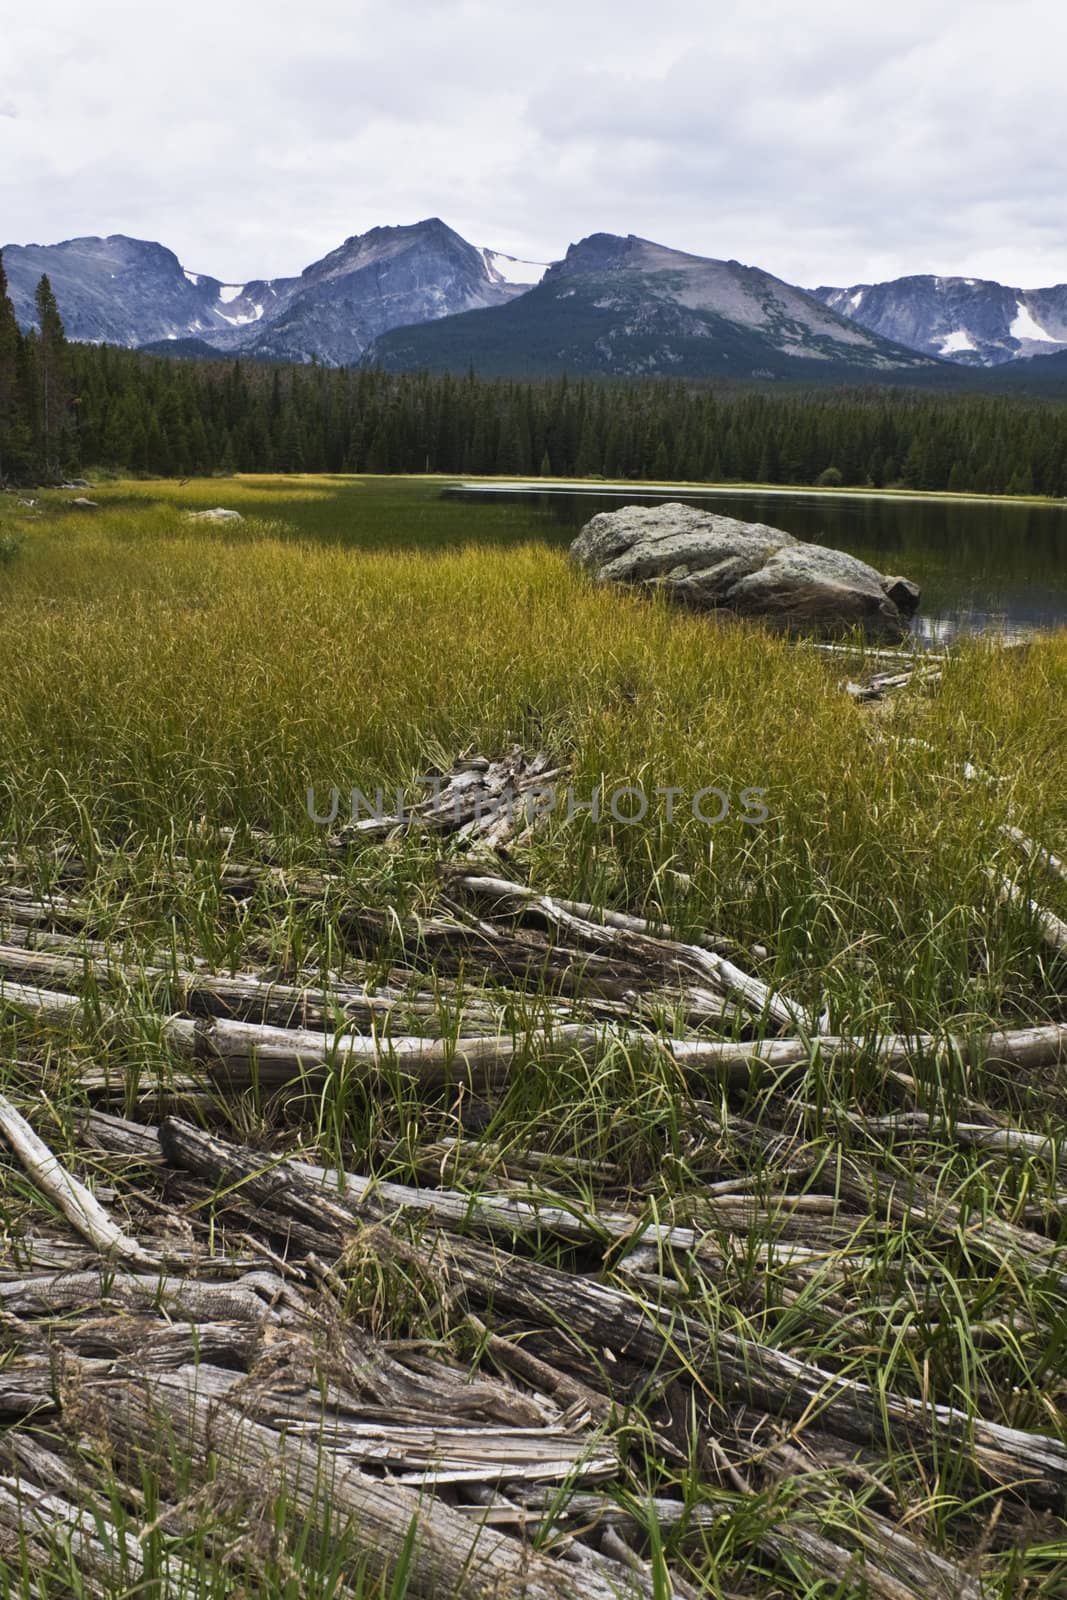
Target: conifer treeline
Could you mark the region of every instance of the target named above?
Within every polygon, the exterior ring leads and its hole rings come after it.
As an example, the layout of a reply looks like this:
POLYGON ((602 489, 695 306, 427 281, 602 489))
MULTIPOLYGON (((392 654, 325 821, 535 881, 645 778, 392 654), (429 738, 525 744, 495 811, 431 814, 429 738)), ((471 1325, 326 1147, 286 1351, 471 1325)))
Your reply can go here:
POLYGON ((279 367, 240 361, 172 361, 109 347, 67 345, 47 278, 38 289, 39 333, 19 333, 0 268, 0 479, 44 482, 82 467, 110 467, 135 474, 190 475, 222 471, 437 472, 841 484, 1067 495, 1067 405, 1016 397, 931 394, 878 388, 800 392, 714 391, 677 382, 508 381, 425 374, 395 376, 373 370, 279 367))
POLYGON ((20 332, 7 288, 6 276, 0 255, 0 481, 53 478, 77 455, 70 354, 55 297, 47 276, 41 278, 35 295, 38 330, 25 336, 20 332))

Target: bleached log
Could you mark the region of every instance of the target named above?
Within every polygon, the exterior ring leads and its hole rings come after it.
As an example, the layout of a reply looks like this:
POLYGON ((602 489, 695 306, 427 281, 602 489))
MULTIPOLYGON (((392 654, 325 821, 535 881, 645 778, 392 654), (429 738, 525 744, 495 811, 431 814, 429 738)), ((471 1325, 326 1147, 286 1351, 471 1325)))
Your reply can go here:
POLYGON ((1024 907, 1034 921, 1044 942, 1061 953, 1067 954, 1067 923, 1051 912, 1043 908, 1030 899, 1015 881, 1008 877, 990 871, 988 875, 1002 902, 1013 903, 1024 907))
POLYGON ((52 1332, 61 1340, 62 1349, 86 1360, 118 1360, 133 1362, 140 1371, 171 1371, 184 1364, 204 1363, 246 1369, 252 1365, 262 1341, 262 1323, 270 1320, 268 1306, 261 1304, 259 1321, 162 1320, 168 1309, 163 1307, 138 1310, 128 1309, 115 1315, 80 1318, 52 1332))
MULTIPOLYGON (((251 973, 231 975, 147 965, 138 968, 81 953, 27 948, 20 944, 1 943, 0 972, 19 982, 70 983, 91 975, 100 988, 118 984, 146 986, 163 991, 173 1007, 199 1014, 229 1016, 245 1021, 242 1013, 255 1012, 254 1019, 283 1027, 321 1025, 342 1015, 363 1026, 383 1026, 398 1017, 420 1017, 437 1023, 448 1001, 430 992, 410 993, 398 988, 373 989, 339 982, 327 989, 288 984, 251 973)), ((464 1021, 494 1028, 504 1008, 473 997, 463 1001, 464 1021)), ((573 1015, 573 1008, 547 1003, 548 1014, 573 1015)))
POLYGON ((948 1138, 957 1143, 1013 1155, 1032 1156, 1060 1166, 1067 1166, 1067 1139, 1062 1141, 1018 1129, 957 1121, 945 1122, 924 1112, 912 1111, 881 1117, 848 1117, 852 1124, 870 1133, 912 1133, 918 1136, 929 1135, 935 1139, 948 1138))
POLYGON ((89 1189, 66 1170, 55 1155, 39 1137, 25 1118, 4 1095, 0 1095, 0 1131, 37 1188, 59 1207, 78 1233, 102 1253, 139 1263, 151 1263, 154 1258, 133 1238, 125 1233, 114 1223, 89 1189))
POLYGON ((942 673, 939 668, 929 670, 915 666, 904 672, 877 674, 866 684, 860 684, 850 681, 845 684, 846 692, 855 700, 862 703, 882 700, 887 694, 905 688, 913 683, 920 688, 932 688, 941 681, 942 673))
POLYGON ((508 1373, 540 1394, 551 1397, 552 1401, 578 1415, 586 1415, 592 1423, 606 1423, 612 1415, 615 1406, 609 1397, 535 1355, 520 1342, 504 1338, 491 1330, 473 1313, 468 1313, 466 1321, 499 1371, 508 1373))
POLYGON ((403 812, 357 819, 345 825, 328 841, 331 848, 341 849, 355 839, 383 837, 395 831, 415 831, 447 833, 464 840, 492 838, 503 843, 512 837, 520 817, 529 823, 537 808, 528 806, 532 795, 550 785, 560 776, 561 768, 552 767, 545 751, 530 758, 518 747, 494 763, 479 757, 462 759, 441 781, 437 793, 415 802, 403 812))
POLYGON ((1011 825, 1001 825, 999 832, 1019 846, 1028 859, 1044 870, 1067 881, 1067 864, 1050 850, 1038 844, 1016 827, 1011 825))
MULTIPOLYGON (((611 1047, 665 1052, 677 1065, 696 1076, 709 1075, 729 1086, 748 1084, 755 1069, 784 1070, 808 1062, 816 1049, 824 1061, 871 1055, 888 1067, 903 1065, 916 1056, 953 1048, 970 1060, 1029 1066, 1051 1065, 1067 1058, 1067 1022, 958 1039, 923 1034, 861 1038, 831 1036, 745 1041, 674 1038, 635 1028, 568 1024, 524 1037, 478 1035, 449 1040, 409 1036, 396 1037, 281 1028, 222 1018, 200 1021, 172 1015, 159 1020, 162 1037, 177 1055, 201 1063, 205 1083, 231 1089, 255 1083, 272 1090, 327 1071, 348 1070, 377 1077, 384 1069, 399 1070, 429 1089, 445 1086, 463 1074, 471 1084, 490 1087, 504 1080, 513 1065, 531 1051, 599 1054, 611 1047)), ((37 987, 5 983, 0 986, 0 1003, 53 1022, 74 1022, 87 1004, 79 997, 37 987)), ((122 1014, 96 1008, 93 1014, 114 1023, 122 1014)))
POLYGON ((5 1423, 33 1416, 42 1416, 57 1409, 54 1362, 48 1354, 38 1355, 16 1356, 12 1359, 5 1359, 0 1369, 0 1417, 5 1423))
POLYGON ((677 964, 702 974, 718 987, 740 997, 756 1015, 767 1014, 780 1024, 792 1025, 812 1034, 816 1031, 811 1015, 800 1005, 786 999, 718 953, 698 945, 683 943, 593 920, 567 909, 564 903, 549 895, 533 893, 525 886, 512 884, 505 880, 467 875, 457 881, 470 892, 499 900, 517 902, 528 909, 533 909, 578 940, 636 957, 677 964))
POLYGON ((58 894, 42 901, 9 887, 0 896, 0 926, 10 923, 20 926, 33 927, 55 923, 80 928, 93 920, 91 911, 83 902, 69 896, 58 894))
MULTIPOLYGON (((552 903, 563 911, 596 927, 600 926, 664 941, 678 941, 677 931, 669 925, 583 902, 552 896, 552 903)), ((536 907, 542 896, 534 889, 504 879, 466 872, 457 878, 458 884, 473 894, 518 902, 536 907)), ((737 950, 736 941, 704 936, 695 942, 700 948, 722 954, 737 950)))
MULTIPOLYGON (((156 965, 133 966, 117 963, 105 945, 89 949, 83 940, 68 939, 56 948, 30 948, 20 941, 0 943, 0 975, 20 984, 68 985, 92 976, 97 989, 147 987, 159 993, 170 1006, 202 1016, 220 1016, 283 1027, 324 1027, 343 1016, 361 1028, 384 1029, 397 1020, 438 1035, 454 1014, 464 1033, 497 1031, 506 1012, 531 999, 528 993, 502 992, 487 996, 462 992, 446 980, 435 978, 434 989, 415 990, 399 982, 375 987, 336 981, 325 988, 285 983, 253 973, 224 974, 156 965)), ((654 1015, 680 1010, 689 1024, 729 1023, 741 1014, 721 996, 694 984, 673 992, 669 989, 634 992, 629 1001, 589 996, 571 1000, 542 995, 536 997, 538 1017, 561 1023, 654 1015)))
MULTIPOLYGON (((113 1592, 117 1574, 122 1572, 124 1590, 128 1584, 139 1591, 145 1572, 145 1555, 133 1532, 115 1527, 99 1505, 88 1499, 84 1505, 75 1504, 62 1496, 8 1475, 0 1478, 0 1526, 17 1540, 26 1540, 37 1564, 43 1567, 58 1538, 68 1547, 86 1594, 102 1599, 113 1592)), ((153 1566, 152 1584, 162 1583, 167 1593, 180 1593, 184 1586, 180 1562, 174 1564, 165 1556, 153 1566)))
MULTIPOLYGON (((418 1255, 425 1270, 462 1288, 475 1304, 518 1315, 534 1327, 558 1327, 621 1360, 658 1370, 666 1341, 725 1402, 742 1399, 777 1414, 798 1419, 818 1416, 829 1430, 862 1443, 889 1437, 900 1444, 966 1452, 979 1475, 998 1483, 1015 1483, 1039 1503, 1061 1504, 1067 1489, 1067 1447, 1059 1440, 974 1417, 955 1407, 887 1392, 721 1329, 711 1340, 704 1326, 674 1308, 667 1324, 655 1303, 511 1254, 498 1247, 492 1250, 437 1232, 432 1238, 406 1246, 418 1255)), ((340 1242, 360 1221, 340 1196, 326 1199, 320 1186, 282 1162, 264 1172, 261 1159, 171 1118, 160 1124, 160 1142, 168 1160, 263 1207, 278 1234, 306 1227, 340 1242)))
POLYGON ((0 982, 0 1009, 24 1011, 44 1021, 61 1023, 76 1020, 83 1012, 86 1004, 82 997, 36 986, 4 982, 0 982))
MULTIPOLYGON (((626 1212, 590 1207, 545 1190, 471 1193, 434 1186, 414 1187, 293 1159, 292 1168, 357 1209, 366 1218, 394 1218, 404 1213, 421 1216, 434 1226, 510 1242, 522 1238, 537 1242, 546 1235, 592 1245, 626 1244, 625 1260, 656 1259, 663 1250, 678 1251, 720 1265, 728 1258, 721 1234, 741 1234, 745 1257, 783 1266, 825 1262, 829 1255, 841 1255, 840 1240, 853 1241, 863 1213, 838 1218, 840 1208, 831 1196, 781 1194, 760 1205, 745 1196, 705 1193, 692 1202, 692 1220, 684 1224, 650 1223, 626 1212), (815 1236, 817 1245, 781 1242, 753 1248, 751 1234, 773 1225, 786 1238, 815 1236)), ((79 1118, 79 1125, 94 1142, 115 1153, 139 1160, 161 1159, 157 1129, 91 1111, 79 1118)), ((845 1252, 855 1261, 857 1250, 845 1252)))
POLYGON ((175 1320, 198 1322, 236 1322, 261 1324, 274 1304, 282 1309, 273 1313, 284 1321, 287 1288, 282 1278, 263 1272, 244 1273, 232 1281, 217 1282, 185 1278, 178 1274, 117 1272, 107 1267, 94 1271, 41 1273, 0 1282, 0 1310, 17 1317, 46 1320, 103 1306, 124 1308, 134 1312, 161 1311, 175 1320))
POLYGON ((414 1600, 435 1600, 443 1594, 522 1595, 524 1600, 652 1600, 660 1595, 649 1574, 632 1574, 622 1589, 596 1565, 577 1568, 543 1555, 487 1526, 471 1528, 470 1520, 438 1500, 417 1494, 414 1489, 370 1476, 317 1443, 283 1435, 242 1415, 240 1391, 231 1400, 227 1391, 240 1381, 234 1373, 217 1373, 217 1382, 206 1382, 213 1369, 189 1367, 141 1381, 107 1382, 98 1391, 112 1434, 133 1458, 173 1448, 173 1441, 197 1463, 212 1462, 216 1482, 240 1504, 282 1495, 328 1541, 349 1528, 375 1568, 390 1573, 403 1558, 410 1562, 407 1593, 414 1600))
POLYGON ((437 1426, 430 1416, 420 1424, 405 1426, 320 1415, 306 1420, 287 1416, 284 1411, 277 1412, 271 1426, 283 1426, 287 1437, 317 1440, 327 1450, 341 1455, 351 1464, 363 1463, 385 1469, 393 1482, 432 1487, 464 1483, 595 1483, 616 1477, 621 1467, 616 1448, 569 1431, 562 1426, 527 1429, 480 1426, 447 1429, 437 1426))
POLYGON ((810 640, 796 640, 794 646, 806 649, 814 649, 821 652, 879 660, 945 664, 950 658, 947 654, 930 652, 920 649, 908 650, 904 648, 883 646, 834 644, 829 642, 810 640))

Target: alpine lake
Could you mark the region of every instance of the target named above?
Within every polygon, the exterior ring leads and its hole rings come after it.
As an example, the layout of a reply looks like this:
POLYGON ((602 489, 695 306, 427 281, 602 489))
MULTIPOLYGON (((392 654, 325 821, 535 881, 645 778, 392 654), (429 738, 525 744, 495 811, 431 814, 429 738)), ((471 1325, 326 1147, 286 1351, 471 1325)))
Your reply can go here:
POLYGON ((503 484, 482 482, 450 487, 442 492, 448 499, 520 504, 531 528, 552 543, 568 544, 593 515, 625 505, 679 502, 712 512, 780 528, 801 539, 846 551, 885 573, 903 574, 922 586, 922 602, 911 629, 918 642, 940 645, 962 633, 991 632, 1012 639, 1067 624, 1067 504, 1024 500, 780 489, 708 488, 697 486, 503 484))

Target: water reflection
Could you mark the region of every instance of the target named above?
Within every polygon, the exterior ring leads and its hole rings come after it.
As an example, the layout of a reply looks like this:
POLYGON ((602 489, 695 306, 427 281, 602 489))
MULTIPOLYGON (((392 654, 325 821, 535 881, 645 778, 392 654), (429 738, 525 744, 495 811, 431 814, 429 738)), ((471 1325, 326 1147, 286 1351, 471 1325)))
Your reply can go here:
POLYGON ((912 629, 921 639, 941 643, 963 631, 997 631, 1009 636, 1067 624, 1067 507, 1006 501, 880 497, 858 493, 813 494, 770 490, 695 490, 690 487, 650 490, 645 486, 561 488, 532 485, 468 485, 444 491, 447 496, 471 500, 520 498, 552 541, 568 542, 592 515, 628 503, 661 503, 669 499, 782 528, 798 537, 848 551, 881 570, 906 575, 921 584, 924 600, 912 629))

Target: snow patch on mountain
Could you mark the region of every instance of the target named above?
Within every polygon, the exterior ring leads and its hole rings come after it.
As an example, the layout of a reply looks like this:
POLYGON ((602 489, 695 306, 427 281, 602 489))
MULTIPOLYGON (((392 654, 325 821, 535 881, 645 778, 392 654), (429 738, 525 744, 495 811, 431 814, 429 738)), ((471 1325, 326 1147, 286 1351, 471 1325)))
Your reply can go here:
POLYGON ((218 297, 221 302, 225 304, 229 304, 243 294, 245 290, 245 285, 224 285, 220 287, 218 297))
POLYGON ((950 333, 942 339, 939 353, 943 356, 950 356, 961 352, 977 350, 977 346, 966 330, 958 329, 950 333))
POLYGON ((532 287, 541 281, 547 269, 547 264, 529 262, 483 247, 481 251, 489 275, 492 280, 522 287, 532 287))
POLYGON ((1037 323, 1023 301, 1018 300, 1016 315, 1010 326, 1010 333, 1014 338, 1035 340, 1050 343, 1059 343, 1056 339, 1037 323))
POLYGON ((226 322, 237 328, 262 319, 264 308, 262 304, 255 304, 250 312, 244 313, 238 312, 231 315, 224 312, 218 313, 226 322))
POLYGON ((187 269, 183 269, 183 273, 188 282, 195 287, 199 286, 200 282, 200 276, 192 272, 187 269))

